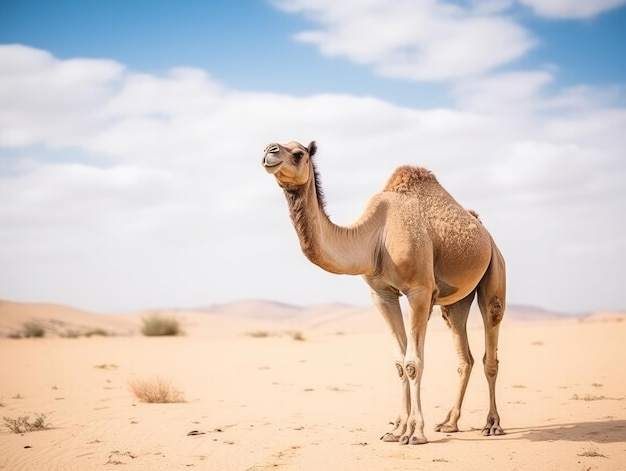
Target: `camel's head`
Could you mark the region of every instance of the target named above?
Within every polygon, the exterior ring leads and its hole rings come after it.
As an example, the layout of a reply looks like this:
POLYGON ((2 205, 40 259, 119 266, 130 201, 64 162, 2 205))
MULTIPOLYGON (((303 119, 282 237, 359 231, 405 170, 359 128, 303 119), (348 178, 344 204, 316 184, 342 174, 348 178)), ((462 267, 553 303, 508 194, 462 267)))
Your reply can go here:
POLYGON ((305 185, 314 175, 312 168, 311 159, 315 153, 317 148, 314 141, 310 143, 308 148, 297 142, 293 141, 286 144, 271 143, 265 149, 262 164, 268 173, 273 174, 282 188, 293 188, 305 185))

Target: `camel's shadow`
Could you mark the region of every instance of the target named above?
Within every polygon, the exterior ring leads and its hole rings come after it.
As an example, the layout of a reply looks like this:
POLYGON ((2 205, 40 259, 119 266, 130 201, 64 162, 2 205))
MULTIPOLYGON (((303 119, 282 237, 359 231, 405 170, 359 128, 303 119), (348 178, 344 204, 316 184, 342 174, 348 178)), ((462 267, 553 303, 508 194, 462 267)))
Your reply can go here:
POLYGON ((593 422, 585 422, 564 424, 544 425, 535 427, 508 429, 506 435, 510 438, 521 439, 520 438, 532 441, 554 441, 559 440, 589 442, 603 443, 626 442, 626 420, 608 420, 593 422))

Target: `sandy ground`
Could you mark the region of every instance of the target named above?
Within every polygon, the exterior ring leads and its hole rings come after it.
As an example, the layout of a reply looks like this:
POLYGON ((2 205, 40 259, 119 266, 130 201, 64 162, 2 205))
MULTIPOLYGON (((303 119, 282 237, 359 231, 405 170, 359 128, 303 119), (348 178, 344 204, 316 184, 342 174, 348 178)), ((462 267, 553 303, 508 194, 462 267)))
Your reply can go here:
MULTIPOLYGON (((434 425, 445 417, 457 386, 456 359, 450 335, 439 317, 429 321, 422 398, 428 445, 404 446, 379 440, 399 411, 400 390, 391 355, 391 344, 381 319, 377 331, 335 330, 326 322, 327 329, 302 329, 304 340, 294 340, 283 324, 183 312, 186 336, 145 338, 138 334, 139 316, 89 316, 48 306, 33 307, 0 312, 3 331, 17 327, 27 314, 59 319, 51 325, 97 325, 118 335, 71 338, 0 339, 0 415, 10 420, 45 413, 46 430, 17 434, 9 430, 5 419, 0 425, 0 469, 12 470, 169 469, 236 470, 524 470, 626 470, 626 321, 623 315, 592 320, 506 321, 501 332, 498 404, 506 436, 484 437, 480 435, 487 411, 487 386, 478 360, 470 381, 458 434, 434 433, 434 425), (128 382, 156 376, 167 379, 184 394, 185 403, 147 404, 135 399, 128 382), (248 334, 261 331, 271 335, 257 338, 248 334)), ((482 358, 482 329, 472 325, 470 333, 474 358, 482 358)), ((328 321, 332 313, 322 313, 328 321)))

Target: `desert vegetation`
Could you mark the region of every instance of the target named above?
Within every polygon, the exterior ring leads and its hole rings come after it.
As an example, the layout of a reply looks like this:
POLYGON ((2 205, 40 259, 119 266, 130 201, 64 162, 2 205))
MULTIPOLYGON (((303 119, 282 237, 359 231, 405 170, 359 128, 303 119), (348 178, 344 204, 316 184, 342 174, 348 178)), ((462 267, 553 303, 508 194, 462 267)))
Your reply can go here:
POLYGON ((176 318, 164 316, 160 314, 151 314, 142 319, 143 324, 141 331, 144 336, 176 336, 182 334, 180 323, 176 318))
POLYGON ((52 427, 46 423, 44 414, 36 414, 34 419, 31 421, 29 416, 21 416, 16 418, 4 417, 5 426, 13 433, 19 434, 23 433, 44 430, 52 427))
POLYGON ((171 381, 156 376, 149 379, 134 379, 129 382, 130 389, 138 400, 145 403, 176 403, 185 402, 183 393, 173 386, 171 381))
POLYGON ((100 336, 107 337, 113 335, 104 329, 100 328, 92 328, 87 330, 81 331, 82 330, 69 329, 59 334, 63 338, 74 338, 85 337, 100 336))
POLYGON ((45 336, 45 329, 39 324, 35 322, 26 322, 22 324, 22 328, 9 334, 8 337, 16 339, 25 338, 40 338, 45 336))
POLYGON ((584 395, 574 394, 571 399, 573 400, 592 401, 597 401, 606 399, 606 396, 587 394, 584 395))
POLYGON ((291 334, 292 339, 298 341, 302 341, 306 340, 306 339, 301 331, 292 331, 291 334))
POLYGON ((245 333, 247 334, 245 335, 255 338, 282 337, 280 336, 286 335, 292 338, 294 340, 303 341, 307 339, 301 331, 293 331, 275 332, 271 332, 264 330, 256 330, 245 333))
POLYGON ((254 330, 256 331, 251 331, 246 333, 246 335, 255 338, 266 338, 270 336, 271 334, 270 332, 263 330, 254 330))

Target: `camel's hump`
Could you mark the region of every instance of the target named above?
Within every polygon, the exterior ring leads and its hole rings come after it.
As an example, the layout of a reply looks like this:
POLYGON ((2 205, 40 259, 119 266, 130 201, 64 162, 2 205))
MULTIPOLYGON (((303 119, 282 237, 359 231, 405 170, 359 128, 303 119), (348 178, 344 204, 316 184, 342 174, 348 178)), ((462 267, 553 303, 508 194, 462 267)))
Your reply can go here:
POLYGON ((437 180, 434 174, 428 169, 421 167, 410 166, 402 166, 396 169, 391 176, 384 187, 383 191, 402 193, 410 192, 416 189, 421 184, 425 182, 432 182, 437 183, 437 180))

